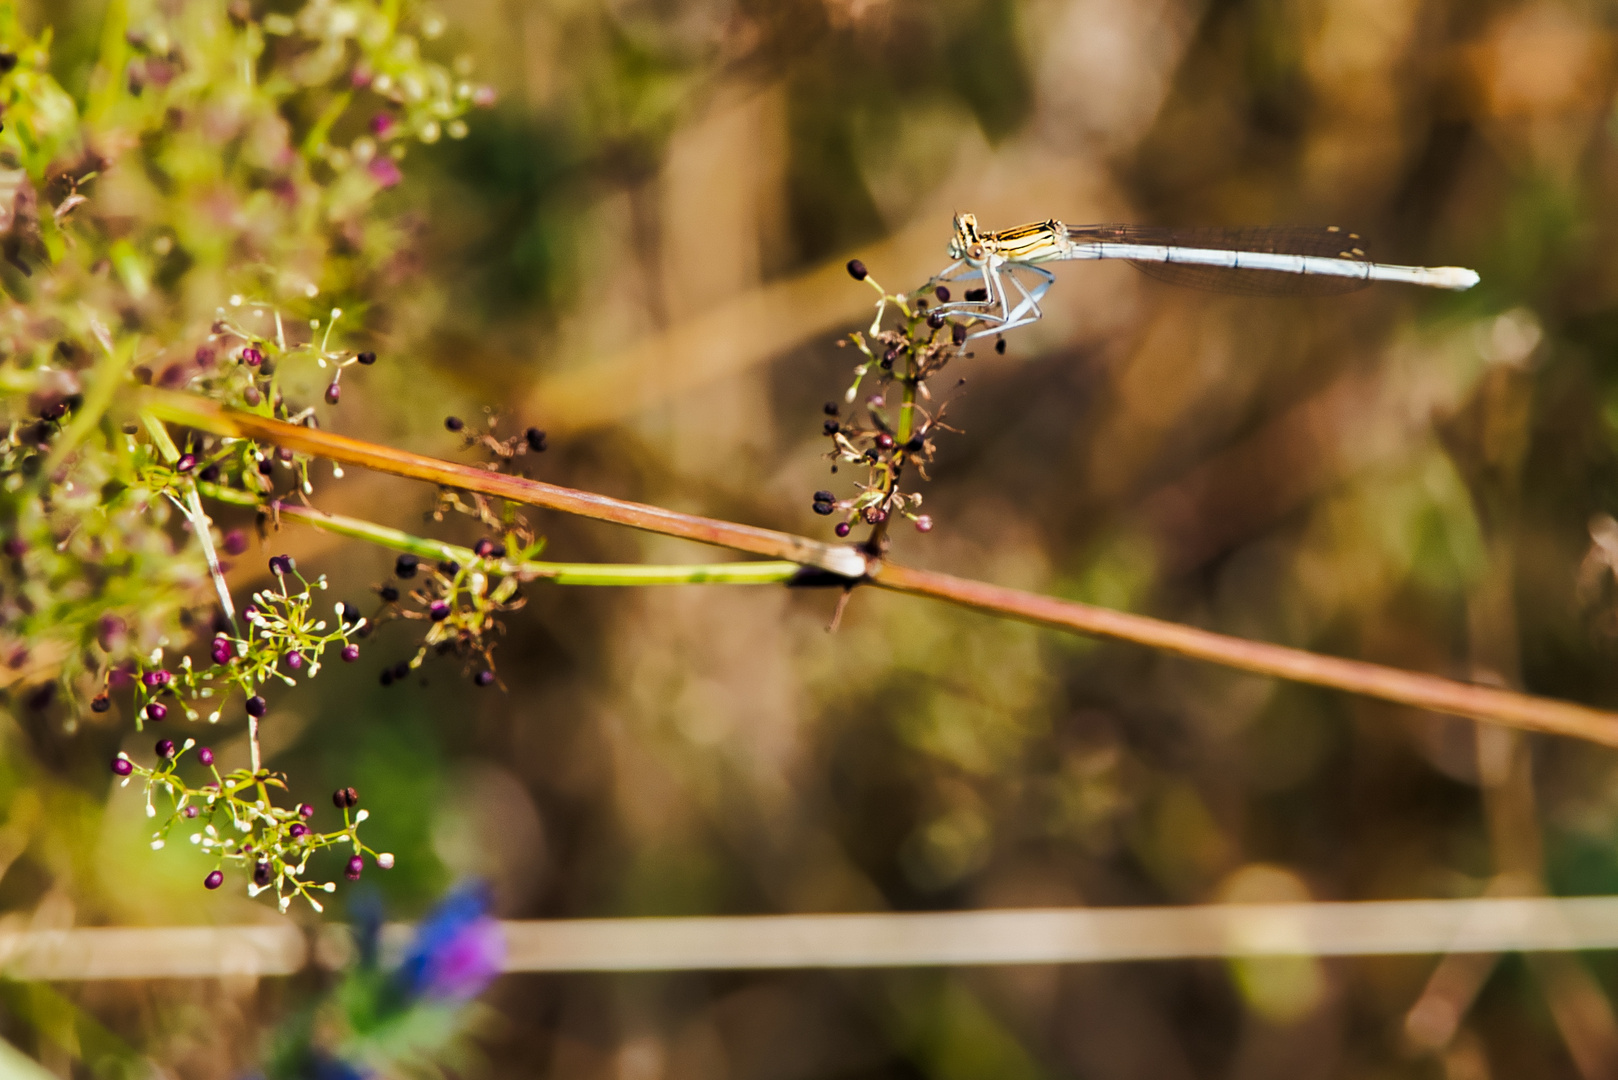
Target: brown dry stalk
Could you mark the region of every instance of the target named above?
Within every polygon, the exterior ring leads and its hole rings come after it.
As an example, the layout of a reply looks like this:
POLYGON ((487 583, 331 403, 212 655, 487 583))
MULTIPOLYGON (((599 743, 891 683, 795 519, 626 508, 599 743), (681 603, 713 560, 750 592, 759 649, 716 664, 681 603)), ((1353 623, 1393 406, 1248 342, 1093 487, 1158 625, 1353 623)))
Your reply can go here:
POLYGON ((933 598, 997 615, 1082 634, 1128 642, 1261 675, 1332 688, 1400 704, 1522 729, 1570 736, 1618 747, 1618 714, 1571 703, 1234 637, 1180 624, 874 560, 848 546, 832 545, 785 533, 695 516, 449 462, 230 409, 201 397, 152 389, 142 398, 141 407, 164 420, 222 436, 251 438, 338 462, 774 558, 789 560, 896 592, 933 598))

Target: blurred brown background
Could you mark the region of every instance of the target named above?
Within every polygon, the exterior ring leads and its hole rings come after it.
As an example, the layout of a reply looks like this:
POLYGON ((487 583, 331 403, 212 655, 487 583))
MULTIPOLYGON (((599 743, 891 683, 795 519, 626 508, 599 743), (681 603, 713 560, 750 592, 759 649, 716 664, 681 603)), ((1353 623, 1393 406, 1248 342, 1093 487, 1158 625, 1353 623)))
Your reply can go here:
MULTIPOLYGON (((819 406, 847 386, 851 355, 831 343, 868 319, 870 293, 840 269, 857 254, 887 288, 912 288, 944 265, 951 211, 972 210, 991 229, 1042 218, 1163 224, 1339 224, 1363 233, 1378 261, 1475 266, 1484 284, 1457 298, 1386 285, 1346 298, 1270 302, 1172 290, 1112 264, 1062 266, 1043 321, 950 371, 965 380, 927 497, 933 534, 897 533, 902 560, 1297 646, 1609 705, 1618 703, 1611 551, 1591 544, 1591 519, 1612 510, 1618 401, 1618 174, 1614 5, 1553 0, 755 0, 466 0, 447 6, 448 48, 467 51, 503 97, 464 143, 418 149, 402 189, 427 285, 398 300, 399 335, 426 333, 428 355, 390 358, 344 397, 343 430, 446 456, 457 446, 440 421, 486 408, 552 433, 538 478, 829 539, 809 497, 852 480, 827 476, 819 406)), ((906 598, 861 592, 829 635, 833 595, 766 588, 563 589, 535 587, 497 654, 510 692, 476 691, 446 664, 412 686, 381 689, 375 673, 411 648, 380 633, 361 666, 288 698, 274 763, 307 781, 359 785, 400 868, 385 880, 393 911, 411 914, 459 874, 490 876, 507 917, 916 910, 957 908, 1618 892, 1618 758, 1600 747, 1517 735, 1052 634, 906 598)), ((614 1080, 1431 1077, 1618 1077, 1612 957, 1155 964, 965 971, 510 977, 496 985, 486 1075, 614 1080)), ((249 1036, 307 988, 293 985, 85 990, 83 1001, 189 1077, 239 1072, 249 1036)), ((102 906, 126 922, 263 918, 224 899, 199 915, 184 853, 146 851, 133 799, 86 811, 102 906)), ((696 561, 708 550, 535 514, 557 560, 696 561)), ((423 522, 430 492, 355 474, 323 489, 323 505, 454 540, 469 534, 423 522)), ((290 530, 275 541, 358 597, 386 575, 390 557, 290 530)), ((6 906, 82 903, 42 866, 27 888, 5 878, 6 906)), ((63 41, 93 37, 97 5, 62 8, 63 41)))

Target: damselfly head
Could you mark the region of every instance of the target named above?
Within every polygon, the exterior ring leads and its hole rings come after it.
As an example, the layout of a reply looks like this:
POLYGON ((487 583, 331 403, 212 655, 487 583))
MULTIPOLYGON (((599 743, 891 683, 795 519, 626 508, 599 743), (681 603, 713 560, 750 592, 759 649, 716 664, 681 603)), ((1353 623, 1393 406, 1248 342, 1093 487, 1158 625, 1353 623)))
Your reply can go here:
POLYGON ((987 253, 979 235, 975 215, 968 213, 954 215, 954 234, 950 243, 949 252, 952 258, 965 260, 973 265, 980 265, 987 258, 987 253))

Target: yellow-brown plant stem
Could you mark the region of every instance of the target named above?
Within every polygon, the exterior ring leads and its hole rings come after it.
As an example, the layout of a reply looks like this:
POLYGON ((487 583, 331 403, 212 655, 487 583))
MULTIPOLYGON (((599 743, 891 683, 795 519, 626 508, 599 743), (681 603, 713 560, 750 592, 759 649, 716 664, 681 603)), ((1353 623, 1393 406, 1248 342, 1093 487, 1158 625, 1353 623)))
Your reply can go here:
POLYGON ((1401 704, 1517 728, 1570 736, 1618 747, 1618 714, 1585 706, 1224 635, 1202 629, 866 558, 852 547, 830 545, 784 533, 685 514, 448 462, 227 408, 201 397, 153 390, 142 395, 139 407, 163 419, 222 436, 257 439, 307 454, 478 493, 795 562, 895 592, 934 598, 992 614, 1086 635, 1124 641, 1265 676, 1332 688, 1401 704))

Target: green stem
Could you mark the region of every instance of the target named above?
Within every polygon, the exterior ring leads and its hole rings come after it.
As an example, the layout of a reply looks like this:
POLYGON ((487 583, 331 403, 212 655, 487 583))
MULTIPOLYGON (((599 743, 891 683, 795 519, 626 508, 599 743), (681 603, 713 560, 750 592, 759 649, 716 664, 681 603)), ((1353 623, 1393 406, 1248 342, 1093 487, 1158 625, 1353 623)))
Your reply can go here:
POLYGON ((302 153, 307 157, 313 155, 324 143, 332 127, 347 109, 352 99, 352 92, 345 90, 334 98, 308 133, 302 145, 302 153))
MULTIPOLYGON (((666 565, 559 563, 537 561, 505 562, 494 563, 504 571, 563 585, 630 586, 689 584, 779 584, 791 579, 800 569, 799 564, 783 561, 765 561, 694 565, 666 565)), ((389 549, 436 561, 451 560, 468 567, 479 560, 471 549, 418 536, 372 522, 283 503, 274 509, 281 518, 295 520, 334 534, 370 542, 389 549)), ((258 506, 252 494, 215 484, 198 483, 200 490, 210 498, 240 506, 258 506)))

